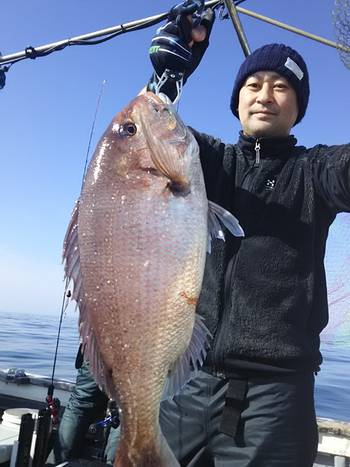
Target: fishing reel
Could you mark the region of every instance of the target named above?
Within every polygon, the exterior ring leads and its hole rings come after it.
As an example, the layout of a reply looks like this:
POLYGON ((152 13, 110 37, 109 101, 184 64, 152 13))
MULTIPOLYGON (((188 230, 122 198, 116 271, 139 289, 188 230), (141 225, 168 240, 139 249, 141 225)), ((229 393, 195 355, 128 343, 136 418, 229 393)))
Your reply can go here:
POLYGON ((54 386, 51 384, 48 389, 48 392, 46 398, 46 407, 51 416, 53 429, 54 428, 58 428, 59 418, 59 413, 61 405, 61 403, 59 399, 53 397, 54 386))
POLYGON ((120 423, 119 411, 117 406, 115 402, 113 401, 109 401, 108 408, 109 415, 102 420, 99 421, 94 423, 89 426, 89 433, 92 434, 96 434, 99 429, 103 428, 118 428, 118 427, 120 423))

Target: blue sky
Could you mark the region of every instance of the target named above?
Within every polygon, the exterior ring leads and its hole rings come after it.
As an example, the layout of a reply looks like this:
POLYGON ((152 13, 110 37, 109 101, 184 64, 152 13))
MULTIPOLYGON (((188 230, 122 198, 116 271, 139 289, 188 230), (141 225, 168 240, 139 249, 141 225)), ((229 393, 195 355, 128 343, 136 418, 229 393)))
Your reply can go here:
MULTIPOLYGON (((7 76, 7 85, 0 93, 1 174, 0 193, 0 311, 59 314, 63 290, 63 269, 61 263, 62 243, 72 208, 79 192, 90 130, 102 81, 106 81, 92 146, 96 145, 98 139, 113 116, 135 96, 150 76, 151 67, 147 52, 155 27, 141 31, 129 33, 97 46, 72 47, 37 60, 26 60, 13 66, 7 76)), ((12 0, 1 5, 0 51, 5 55, 22 50, 28 46, 37 46, 166 11, 176 2, 162 0, 122 2, 113 0, 61 0, 57 2, 12 0)), ((311 98, 306 117, 293 131, 300 143, 309 146, 319 143, 334 144, 349 142, 349 86, 350 72, 342 63, 336 50, 251 18, 240 15, 252 50, 269 42, 283 42, 297 49, 303 56, 309 67, 311 86, 311 98)), ((217 20, 212 33, 211 44, 200 66, 187 83, 180 105, 180 113, 185 122, 200 130, 220 137, 227 142, 235 142, 240 126, 228 109, 233 80, 243 56, 231 22, 217 20)), ((292 6, 290 0, 246 0, 241 6, 328 38, 335 40, 332 18, 333 0, 294 0, 292 6)))

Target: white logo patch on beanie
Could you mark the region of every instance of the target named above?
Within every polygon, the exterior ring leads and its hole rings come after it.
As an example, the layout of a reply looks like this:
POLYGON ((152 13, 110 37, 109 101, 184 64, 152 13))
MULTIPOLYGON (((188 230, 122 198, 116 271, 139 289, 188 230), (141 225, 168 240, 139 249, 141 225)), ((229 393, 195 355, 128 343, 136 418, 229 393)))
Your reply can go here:
POLYGON ((294 73, 296 77, 301 81, 304 75, 304 73, 303 72, 296 62, 294 61, 289 57, 288 57, 284 65, 287 68, 294 73))

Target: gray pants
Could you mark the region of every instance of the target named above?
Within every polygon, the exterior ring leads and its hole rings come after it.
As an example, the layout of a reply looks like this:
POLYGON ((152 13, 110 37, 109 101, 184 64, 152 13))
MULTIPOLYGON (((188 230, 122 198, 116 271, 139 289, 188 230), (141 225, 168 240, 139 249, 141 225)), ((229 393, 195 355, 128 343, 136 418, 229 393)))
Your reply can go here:
POLYGON ((55 457, 57 462, 62 462, 69 459, 83 457, 84 441, 90 424, 99 419, 103 419, 108 399, 97 386, 89 370, 88 363, 84 362, 78 372, 76 381, 76 385, 71 395, 60 422, 57 441, 55 448, 55 457))
MULTIPOLYGON (((311 467, 316 456, 318 436, 314 406, 314 377, 312 373, 300 374, 291 373, 268 377, 253 377, 245 379, 246 391, 238 415, 238 423, 234 437, 220 432, 223 410, 227 402, 225 398, 229 382, 201 371, 197 377, 186 385, 181 393, 169 401, 163 401, 161 405, 160 418, 161 428, 171 448, 182 466, 210 467, 311 467)), ((106 453, 108 462, 112 464, 119 437, 118 429, 110 437, 106 453)))

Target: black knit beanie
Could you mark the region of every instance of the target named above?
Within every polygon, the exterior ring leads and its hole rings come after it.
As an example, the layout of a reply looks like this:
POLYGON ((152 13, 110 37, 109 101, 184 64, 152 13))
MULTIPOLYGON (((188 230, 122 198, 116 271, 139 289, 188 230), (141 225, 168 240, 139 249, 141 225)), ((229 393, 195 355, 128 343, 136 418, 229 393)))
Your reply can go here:
POLYGON ((268 44, 256 50, 247 57, 240 67, 235 82, 232 94, 230 105, 231 110, 236 117, 239 118, 238 111, 239 93, 242 86, 246 79, 253 74, 259 71, 272 71, 276 72, 288 80, 294 89, 296 93, 298 105, 298 115, 295 124, 299 123, 304 116, 308 103, 310 90, 309 89, 309 78, 306 65, 302 57, 293 49, 283 44, 268 44))

